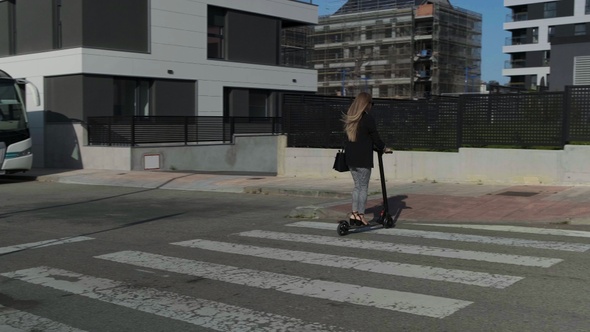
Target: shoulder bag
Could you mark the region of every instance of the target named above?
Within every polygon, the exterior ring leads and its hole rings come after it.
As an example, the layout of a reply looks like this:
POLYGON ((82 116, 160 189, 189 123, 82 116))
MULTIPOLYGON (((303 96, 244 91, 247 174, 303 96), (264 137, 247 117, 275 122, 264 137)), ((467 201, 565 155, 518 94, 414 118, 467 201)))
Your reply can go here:
POLYGON ((344 172, 349 171, 349 170, 348 166, 346 162, 345 150, 340 148, 336 154, 333 169, 339 172, 344 172))

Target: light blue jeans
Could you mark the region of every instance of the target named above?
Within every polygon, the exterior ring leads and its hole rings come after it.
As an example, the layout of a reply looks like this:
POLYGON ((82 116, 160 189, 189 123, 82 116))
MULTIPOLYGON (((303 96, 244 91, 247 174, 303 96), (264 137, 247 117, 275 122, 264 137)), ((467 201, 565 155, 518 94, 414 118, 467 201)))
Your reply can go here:
POLYGON ((351 167, 350 170, 352 177, 354 181, 354 188, 352 192, 352 211, 358 211, 358 213, 363 214, 365 213, 366 204, 367 202, 369 181, 371 176, 372 168, 367 168, 351 167))

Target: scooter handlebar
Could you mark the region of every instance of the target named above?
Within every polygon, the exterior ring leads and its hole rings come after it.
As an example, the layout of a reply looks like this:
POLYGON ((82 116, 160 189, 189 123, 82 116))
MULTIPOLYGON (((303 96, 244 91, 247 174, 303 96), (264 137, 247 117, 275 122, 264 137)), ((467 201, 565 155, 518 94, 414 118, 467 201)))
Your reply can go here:
POLYGON ((384 150, 379 150, 376 148, 373 149, 373 150, 378 153, 381 154, 392 154, 393 152, 394 151, 388 148, 382 149, 384 150))

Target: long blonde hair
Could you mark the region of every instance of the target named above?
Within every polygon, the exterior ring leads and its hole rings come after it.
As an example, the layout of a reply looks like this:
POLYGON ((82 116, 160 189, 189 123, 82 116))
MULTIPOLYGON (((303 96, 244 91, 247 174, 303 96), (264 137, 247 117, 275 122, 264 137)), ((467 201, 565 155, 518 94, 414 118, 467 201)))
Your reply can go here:
POLYGON ((372 98, 370 94, 366 92, 360 92, 357 96, 349 108, 346 114, 343 115, 342 120, 344 123, 344 130, 347 136, 349 141, 354 142, 356 141, 357 135, 358 125, 362 117, 364 111, 368 111, 372 104, 372 98))

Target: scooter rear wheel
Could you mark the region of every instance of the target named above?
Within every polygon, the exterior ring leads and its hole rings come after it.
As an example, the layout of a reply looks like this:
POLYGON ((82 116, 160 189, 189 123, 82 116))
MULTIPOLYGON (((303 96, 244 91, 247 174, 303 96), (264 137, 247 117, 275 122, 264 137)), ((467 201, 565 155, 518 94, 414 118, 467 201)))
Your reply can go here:
POLYGON ((384 228, 390 228, 395 227, 395 224, 393 218, 389 215, 387 215, 385 219, 383 224, 384 226, 384 228))

